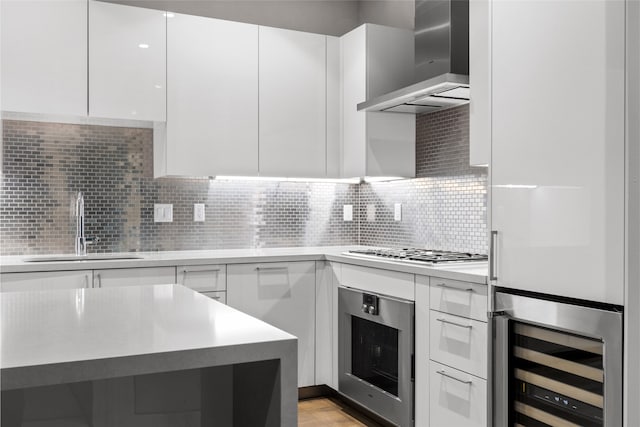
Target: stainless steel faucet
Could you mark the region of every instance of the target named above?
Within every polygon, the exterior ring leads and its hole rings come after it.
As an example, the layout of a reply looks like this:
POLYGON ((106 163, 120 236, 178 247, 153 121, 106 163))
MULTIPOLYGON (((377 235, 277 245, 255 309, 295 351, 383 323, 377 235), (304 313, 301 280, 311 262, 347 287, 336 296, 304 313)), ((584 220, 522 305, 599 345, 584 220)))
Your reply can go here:
POLYGON ((93 238, 89 238, 85 236, 84 224, 85 226, 84 217, 84 196, 82 192, 78 192, 75 203, 76 228, 75 249, 76 256, 87 256, 87 245, 101 240, 97 237, 93 238))

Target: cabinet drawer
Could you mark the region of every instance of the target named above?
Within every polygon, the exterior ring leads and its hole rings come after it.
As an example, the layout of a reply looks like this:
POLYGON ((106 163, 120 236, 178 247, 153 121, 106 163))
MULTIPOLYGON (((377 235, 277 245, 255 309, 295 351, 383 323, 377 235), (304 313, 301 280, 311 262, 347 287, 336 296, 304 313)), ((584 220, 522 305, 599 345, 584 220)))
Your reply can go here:
POLYGON ((430 292, 430 306, 432 309, 456 315, 468 317, 485 322, 487 321, 487 286, 478 284, 447 279, 443 279, 432 277, 430 280, 431 291, 430 292))
POLYGON ((412 274, 381 269, 358 266, 347 264, 342 264, 340 283, 343 286, 355 288, 374 293, 382 294, 414 301, 415 299, 415 276, 412 274))
POLYGON ((487 374, 487 324, 473 320, 434 311, 430 311, 430 359, 456 368, 479 377, 486 378, 487 374))
POLYGON ((201 292, 203 296, 204 295, 210 298, 220 302, 224 304, 226 304, 226 292, 222 291, 223 292, 201 292))
POLYGON ((93 270, 93 286, 98 288, 107 287, 130 286, 167 284, 175 284, 175 267, 145 267, 143 268, 109 269, 93 270))
POLYGON ((215 291, 226 291, 226 265, 200 265, 196 266, 177 266, 177 283, 200 292, 215 291))
POLYGON ((487 423, 487 382, 482 379, 432 361, 429 366, 430 370, 429 376, 430 384, 430 427, 485 427, 487 423))
POLYGON ((91 287, 92 277, 92 270, 77 270, 75 271, 28 272, 24 273, 4 273, 0 275, 0 291, 5 292, 64 289, 87 288, 91 287))

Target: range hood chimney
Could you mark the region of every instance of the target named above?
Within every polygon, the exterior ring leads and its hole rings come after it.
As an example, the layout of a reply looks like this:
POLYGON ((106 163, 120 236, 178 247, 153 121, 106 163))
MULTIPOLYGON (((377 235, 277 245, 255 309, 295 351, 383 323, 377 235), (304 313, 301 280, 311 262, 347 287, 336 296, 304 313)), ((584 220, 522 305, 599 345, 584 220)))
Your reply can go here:
POLYGON ((358 105, 358 111, 379 111, 405 113, 422 113, 440 111, 469 102, 469 10, 468 0, 415 0, 415 75, 418 83, 366 101, 358 105))

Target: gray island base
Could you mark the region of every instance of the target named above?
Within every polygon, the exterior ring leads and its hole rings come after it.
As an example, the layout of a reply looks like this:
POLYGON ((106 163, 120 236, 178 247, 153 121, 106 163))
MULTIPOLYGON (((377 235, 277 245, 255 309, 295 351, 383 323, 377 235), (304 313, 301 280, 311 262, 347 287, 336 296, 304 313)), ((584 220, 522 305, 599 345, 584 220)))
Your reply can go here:
POLYGON ((137 427, 248 426, 297 426, 297 342, 296 337, 179 285, 156 285, 128 287, 6 293, 0 294, 2 317, 1 383, 2 391, 2 426, 53 426, 137 427))

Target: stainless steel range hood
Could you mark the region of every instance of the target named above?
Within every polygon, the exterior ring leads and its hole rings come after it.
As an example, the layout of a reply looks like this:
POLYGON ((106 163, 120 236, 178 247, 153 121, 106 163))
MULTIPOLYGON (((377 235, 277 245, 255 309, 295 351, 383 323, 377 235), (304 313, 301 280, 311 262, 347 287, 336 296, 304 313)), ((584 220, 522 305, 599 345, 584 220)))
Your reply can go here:
POLYGON ((418 82, 412 85, 358 104, 358 111, 378 111, 408 113, 421 113, 438 111, 468 103, 470 98, 468 71, 469 67, 469 29, 468 0, 415 0, 415 75, 418 82))

